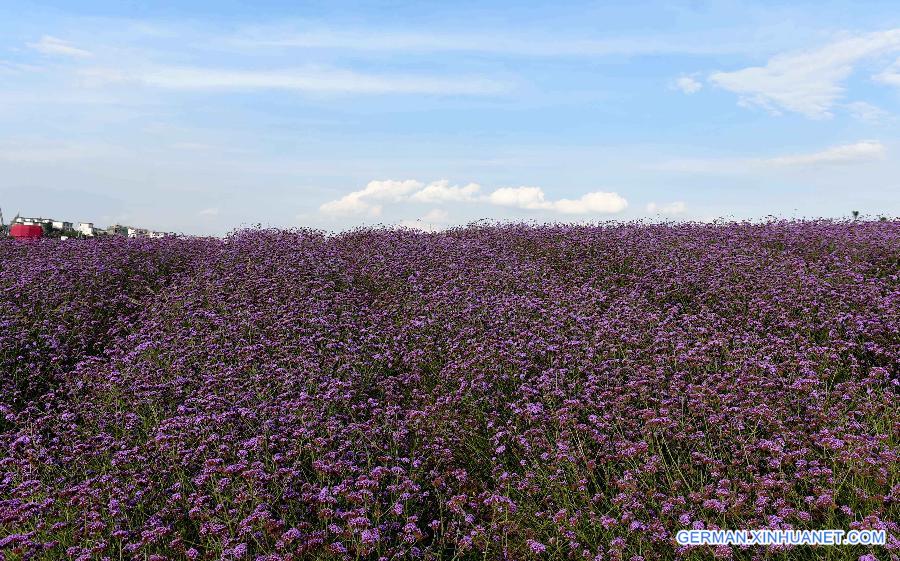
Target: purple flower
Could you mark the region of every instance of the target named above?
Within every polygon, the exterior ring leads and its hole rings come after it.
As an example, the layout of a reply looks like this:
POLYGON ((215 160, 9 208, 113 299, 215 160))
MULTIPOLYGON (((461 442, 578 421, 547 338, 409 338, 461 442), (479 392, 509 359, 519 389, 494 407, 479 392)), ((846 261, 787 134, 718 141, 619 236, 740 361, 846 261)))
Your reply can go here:
POLYGON ((54 240, 25 244, 0 238, 0 490, 5 552, 24 559, 60 555, 88 559, 127 556, 260 558, 367 556, 438 558, 475 552, 493 559, 547 553, 566 559, 651 557, 681 529, 809 527, 837 514, 849 528, 885 528, 892 541, 898 529, 891 519, 900 492, 891 476, 899 459, 892 432, 897 415, 896 384, 900 220, 562 225, 480 224, 435 233, 373 228, 335 234, 313 231, 242 230, 223 238, 54 240))
POLYGON ((374 529, 366 529, 361 532, 360 537, 362 543, 367 544, 373 544, 378 542, 380 537, 378 530, 374 529))

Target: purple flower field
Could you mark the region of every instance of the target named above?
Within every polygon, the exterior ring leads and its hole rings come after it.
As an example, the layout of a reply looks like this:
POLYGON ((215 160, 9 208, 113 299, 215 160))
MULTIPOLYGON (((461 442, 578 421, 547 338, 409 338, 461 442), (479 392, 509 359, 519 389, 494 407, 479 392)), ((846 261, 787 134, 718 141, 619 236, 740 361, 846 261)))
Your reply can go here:
POLYGON ((900 545, 900 220, 603 226, 474 226, 437 233, 374 229, 331 236, 312 231, 243 230, 223 239, 0 241, 0 559, 573 559, 628 560, 733 558, 742 559, 899 559, 900 545), (676 546, 674 533, 689 528, 884 528, 887 547, 693 548, 676 546))

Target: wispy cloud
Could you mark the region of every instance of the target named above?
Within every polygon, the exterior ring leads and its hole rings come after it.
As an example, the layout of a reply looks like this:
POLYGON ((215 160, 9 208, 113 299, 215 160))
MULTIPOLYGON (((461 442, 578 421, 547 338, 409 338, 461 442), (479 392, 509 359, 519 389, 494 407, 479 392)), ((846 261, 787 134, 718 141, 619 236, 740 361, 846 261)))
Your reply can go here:
POLYGON ((795 168, 806 169, 826 168, 834 166, 863 164, 884 159, 887 151, 885 146, 877 140, 864 140, 859 142, 831 147, 817 152, 790 154, 767 158, 719 158, 697 159, 677 159, 664 162, 654 167, 662 170, 689 173, 747 173, 771 170, 795 168))
POLYGON ((681 201, 677 201, 673 202, 656 204, 655 202, 651 202, 646 205, 646 211, 651 214, 674 215, 680 214, 686 211, 686 204, 681 201))
MULTIPOLYGON (((739 95, 740 103, 746 106, 758 106, 776 114, 785 111, 795 112, 816 119, 831 117, 833 108, 844 92, 844 83, 860 61, 900 50, 900 28, 885 31, 874 32, 838 40, 819 48, 805 51, 780 54, 770 59, 765 66, 750 67, 731 72, 717 72, 708 77, 711 83, 739 95)), ((892 83, 891 73, 882 74, 878 78, 885 83, 892 83)))
POLYGON ((86 58, 90 57, 94 54, 87 50, 73 46, 71 43, 49 35, 43 35, 39 41, 27 44, 28 47, 43 54, 79 58, 86 58))
POLYGON ((617 213, 627 208, 627 200, 614 192, 589 192, 576 199, 548 200, 543 190, 539 187, 528 186, 499 188, 484 196, 479 195, 481 188, 478 184, 470 183, 464 186, 454 186, 443 180, 427 184, 414 180, 370 181, 364 189, 352 192, 338 199, 320 205, 320 212, 329 215, 359 215, 380 216, 385 202, 398 203, 402 202, 423 203, 452 202, 483 203, 491 205, 517 208, 525 210, 541 210, 569 214, 584 214, 617 213))
POLYGON ((883 159, 886 153, 886 149, 882 143, 872 140, 867 140, 852 144, 842 145, 829 148, 825 150, 813 153, 789 155, 762 160, 762 163, 777 166, 811 166, 860 163, 883 159))
POLYGON ((688 95, 693 94, 699 91, 703 88, 703 84, 691 76, 681 76, 673 83, 672 87, 688 95))
POLYGON ((40 66, 4 60, 0 60, 0 73, 16 73, 37 72, 41 70, 40 66))
POLYGON ((265 47, 367 51, 397 51, 418 53, 463 52, 536 57, 576 57, 631 56, 671 54, 699 55, 747 52, 749 42, 737 40, 699 40, 695 37, 657 35, 596 38, 588 37, 574 37, 564 38, 532 33, 491 33, 411 32, 395 29, 344 29, 320 28, 297 30, 267 27, 250 29, 229 41, 234 45, 254 48, 265 47))
POLYGON ((895 63, 874 77, 876 80, 882 83, 898 87, 900 87, 900 58, 895 63))
POLYGON ((183 142, 175 142, 171 144, 171 148, 182 151, 206 151, 214 148, 212 145, 204 143, 196 142, 183 142))
POLYGON ((212 208, 207 208, 199 211, 198 214, 205 217, 211 217, 218 216, 220 212, 219 208, 215 207, 210 207, 212 208))
POLYGON ((0 160, 21 163, 55 163, 65 161, 74 161, 99 158, 111 155, 121 154, 121 150, 111 146, 91 144, 84 144, 49 142, 36 142, 20 141, 15 143, 6 143, 0 144, 0 160))
POLYGON ((845 104, 844 107, 855 119, 869 123, 882 123, 891 117, 890 113, 871 103, 860 101, 845 104))
POLYGON ((378 94, 493 95, 506 92, 510 85, 485 77, 457 76, 446 77, 368 74, 338 69, 315 67, 263 71, 219 69, 199 67, 157 66, 134 70, 96 67, 84 70, 79 74, 96 82, 131 82, 159 88, 178 90, 289 90, 311 92, 378 94))

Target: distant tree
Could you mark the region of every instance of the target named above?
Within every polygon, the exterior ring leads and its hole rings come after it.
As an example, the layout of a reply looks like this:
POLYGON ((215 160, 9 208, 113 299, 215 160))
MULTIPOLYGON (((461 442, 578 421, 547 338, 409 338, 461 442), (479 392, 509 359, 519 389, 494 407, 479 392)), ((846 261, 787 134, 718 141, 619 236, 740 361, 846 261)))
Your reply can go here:
POLYGON ((853 210, 852 212, 852 216, 854 220, 858 219, 859 213, 859 211, 857 210, 853 210))

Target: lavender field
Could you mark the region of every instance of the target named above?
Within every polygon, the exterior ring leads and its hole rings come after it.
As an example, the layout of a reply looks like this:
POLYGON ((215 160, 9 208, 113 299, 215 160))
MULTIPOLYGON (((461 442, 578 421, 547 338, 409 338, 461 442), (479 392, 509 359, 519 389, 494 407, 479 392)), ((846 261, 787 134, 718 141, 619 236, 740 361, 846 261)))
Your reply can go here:
POLYGON ((892 220, 600 226, 472 226, 439 233, 375 229, 328 235, 312 231, 248 230, 220 239, 0 241, 0 559, 582 559, 648 561, 658 559, 899 559, 900 546, 900 221, 892 220), (673 537, 684 528, 884 528, 887 547, 684 548, 673 537))

